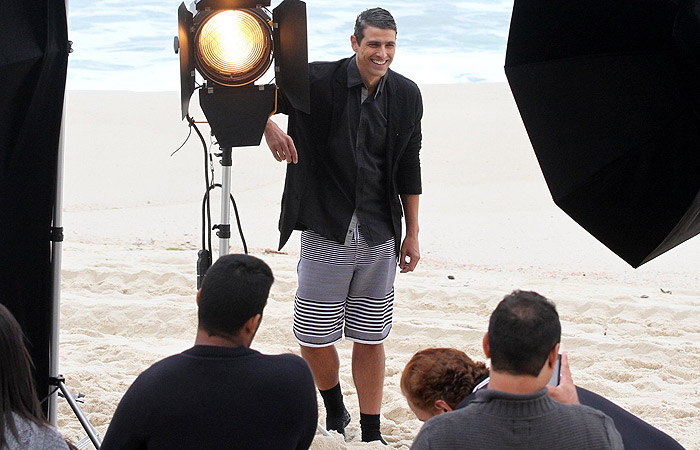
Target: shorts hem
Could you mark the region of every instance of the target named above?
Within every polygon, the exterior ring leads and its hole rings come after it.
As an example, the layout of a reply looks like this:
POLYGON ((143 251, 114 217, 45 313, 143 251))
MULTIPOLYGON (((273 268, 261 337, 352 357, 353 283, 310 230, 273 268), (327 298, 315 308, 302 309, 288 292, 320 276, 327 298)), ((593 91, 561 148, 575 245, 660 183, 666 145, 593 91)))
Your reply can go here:
POLYGON ((314 343, 303 341, 297 337, 296 339, 299 345, 305 347, 315 348, 319 348, 328 347, 336 344, 342 340, 342 336, 328 343, 314 343))
POLYGON ((388 335, 378 340, 370 340, 358 338, 351 336, 345 336, 345 339, 356 343, 371 345, 376 345, 384 343, 387 339, 388 335))

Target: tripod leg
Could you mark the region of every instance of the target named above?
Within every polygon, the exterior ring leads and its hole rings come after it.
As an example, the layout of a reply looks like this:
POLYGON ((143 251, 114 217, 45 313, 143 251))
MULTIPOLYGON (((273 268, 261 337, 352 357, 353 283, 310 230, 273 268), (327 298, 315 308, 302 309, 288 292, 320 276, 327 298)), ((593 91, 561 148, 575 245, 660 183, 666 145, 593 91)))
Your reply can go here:
POLYGON ((317 423, 317 430, 323 434, 325 436, 329 437, 333 437, 333 435, 328 431, 319 423, 317 423))
POLYGON ((72 393, 70 392, 63 381, 59 381, 58 386, 71 408, 83 427, 96 449, 96 450, 100 450, 101 442, 97 434, 87 419, 79 406, 75 400, 72 393))

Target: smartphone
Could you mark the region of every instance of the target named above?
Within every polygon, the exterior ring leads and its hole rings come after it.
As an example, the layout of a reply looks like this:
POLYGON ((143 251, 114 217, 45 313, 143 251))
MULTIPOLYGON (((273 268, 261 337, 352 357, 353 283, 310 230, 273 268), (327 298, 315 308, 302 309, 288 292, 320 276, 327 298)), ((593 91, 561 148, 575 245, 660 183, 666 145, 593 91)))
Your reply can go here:
POLYGON ((560 381, 561 367, 561 354, 559 354, 556 362, 553 374, 548 383, 550 385, 554 386, 558 386, 560 381))

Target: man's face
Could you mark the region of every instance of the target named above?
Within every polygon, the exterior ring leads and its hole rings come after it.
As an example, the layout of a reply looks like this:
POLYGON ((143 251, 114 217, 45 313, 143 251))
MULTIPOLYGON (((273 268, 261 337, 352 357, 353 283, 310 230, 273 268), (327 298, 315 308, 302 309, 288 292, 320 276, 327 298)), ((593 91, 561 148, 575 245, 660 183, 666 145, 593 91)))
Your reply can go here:
POLYGON ((364 28, 364 37, 359 44, 354 35, 351 38, 352 47, 356 54, 356 60, 359 71, 363 81, 373 83, 377 81, 385 75, 393 59, 396 45, 396 31, 389 29, 382 29, 370 26, 364 28))

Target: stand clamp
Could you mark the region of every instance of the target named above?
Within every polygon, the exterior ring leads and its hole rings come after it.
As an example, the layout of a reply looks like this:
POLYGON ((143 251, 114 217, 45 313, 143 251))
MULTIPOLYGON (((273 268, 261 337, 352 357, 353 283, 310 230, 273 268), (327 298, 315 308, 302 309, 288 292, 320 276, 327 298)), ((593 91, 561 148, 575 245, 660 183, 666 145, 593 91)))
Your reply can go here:
POLYGON ((230 224, 217 224, 212 227, 213 230, 218 230, 216 233, 217 237, 221 239, 230 239, 231 235, 230 226, 230 224))
MULTIPOLYGON (((88 436, 97 450, 100 450, 101 442, 97 434, 85 416, 72 393, 68 389, 65 384, 65 378, 60 374, 54 377, 49 377, 49 384, 58 387, 62 395, 66 400, 83 427, 88 436)), ((81 393, 77 398, 84 397, 81 393)))

